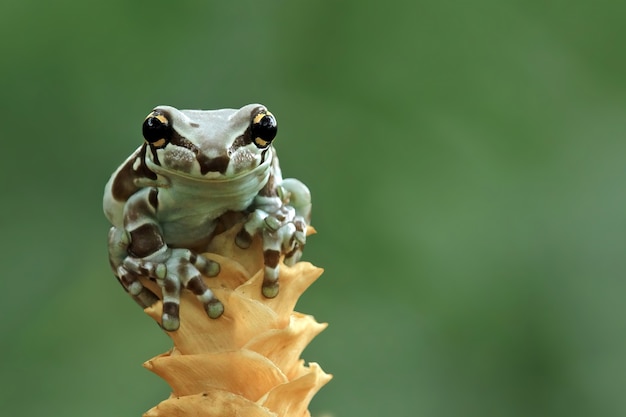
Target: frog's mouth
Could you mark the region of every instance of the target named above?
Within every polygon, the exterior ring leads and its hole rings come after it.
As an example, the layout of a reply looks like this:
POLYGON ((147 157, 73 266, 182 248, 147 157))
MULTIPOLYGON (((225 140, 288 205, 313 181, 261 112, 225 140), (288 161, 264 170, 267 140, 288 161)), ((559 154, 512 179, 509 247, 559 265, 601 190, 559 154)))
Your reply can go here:
POLYGON ((168 188, 182 195, 203 195, 210 196, 211 199, 231 198, 240 198, 247 195, 251 198, 257 194, 269 180, 271 169, 271 162, 266 161, 252 170, 243 172, 237 175, 227 175, 218 173, 209 173, 216 175, 210 177, 191 174, 159 166, 147 157, 147 167, 166 180, 164 187, 168 188))
MULTIPOLYGON (((150 157, 146 158, 146 164, 149 169, 158 174, 162 175, 171 179, 177 178, 188 181, 206 183, 234 183, 244 181, 248 179, 268 176, 271 165, 271 158, 267 158, 253 169, 231 174, 227 174, 228 166, 231 158, 225 157, 209 158, 205 156, 206 160, 205 167, 208 166, 220 169, 212 169, 204 172, 200 163, 194 164, 196 169, 193 169, 189 172, 182 170, 177 167, 164 166, 156 162, 150 157), (198 173, 198 166, 201 166, 198 173), (227 159, 226 163, 223 158, 227 159)), ((231 186, 236 187, 236 183, 231 186)))

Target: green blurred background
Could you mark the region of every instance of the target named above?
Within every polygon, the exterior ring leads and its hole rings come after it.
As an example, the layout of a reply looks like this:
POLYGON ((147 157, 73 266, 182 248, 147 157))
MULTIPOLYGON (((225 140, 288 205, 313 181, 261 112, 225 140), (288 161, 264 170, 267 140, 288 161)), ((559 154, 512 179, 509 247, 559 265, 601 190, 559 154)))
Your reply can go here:
POLYGON ((320 234, 311 238, 304 257, 327 270, 305 295, 297 308, 331 325, 303 354, 336 377, 311 402, 312 415, 355 416, 626 416, 626 194, 626 101, 626 2, 478 0, 472 2, 130 1, 3 1, 0 7, 2 158, 0 338, 0 414, 4 416, 137 416, 169 395, 168 386, 140 364, 170 347, 170 342, 123 292, 109 270, 105 242, 108 226, 101 209, 102 188, 113 170, 141 142, 140 123, 155 104, 211 109, 262 101, 277 115, 281 131, 276 142, 284 173, 307 182, 314 196, 314 223, 320 234))

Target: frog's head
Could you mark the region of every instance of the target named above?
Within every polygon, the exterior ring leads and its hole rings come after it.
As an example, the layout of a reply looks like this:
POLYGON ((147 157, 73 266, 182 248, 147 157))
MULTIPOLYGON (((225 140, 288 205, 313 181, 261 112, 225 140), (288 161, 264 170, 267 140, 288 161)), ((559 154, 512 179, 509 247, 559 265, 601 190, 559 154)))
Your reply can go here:
POLYGON ((170 106, 158 106, 148 115, 143 124, 143 136, 151 151, 147 156, 159 169, 185 176, 210 179, 235 177, 246 173, 262 165, 270 163, 271 154, 267 154, 277 131, 276 119, 263 105, 251 104, 238 109, 226 109, 206 111, 198 110, 179 110, 170 106))

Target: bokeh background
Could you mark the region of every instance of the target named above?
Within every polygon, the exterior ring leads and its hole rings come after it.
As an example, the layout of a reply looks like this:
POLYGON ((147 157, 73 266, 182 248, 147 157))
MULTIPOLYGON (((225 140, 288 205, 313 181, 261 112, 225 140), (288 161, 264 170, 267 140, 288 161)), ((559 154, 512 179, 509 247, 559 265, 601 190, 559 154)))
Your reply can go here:
POLYGON ((303 354, 336 376, 311 403, 312 415, 367 416, 626 416, 626 88, 625 1, 492 0, 424 2, 292 1, 60 1, 4 0, 0 5, 1 222, 0 279, 0 414, 4 416, 138 416, 170 394, 165 382, 141 367, 142 362, 171 347, 168 338, 126 297, 109 270, 105 242, 108 226, 101 209, 102 189, 111 172, 141 143, 141 120, 157 104, 209 109, 263 102, 277 115, 281 130, 276 142, 284 173, 307 182, 314 195, 314 222, 319 234, 311 238, 304 257, 327 271, 305 295, 297 308, 331 325, 303 354))

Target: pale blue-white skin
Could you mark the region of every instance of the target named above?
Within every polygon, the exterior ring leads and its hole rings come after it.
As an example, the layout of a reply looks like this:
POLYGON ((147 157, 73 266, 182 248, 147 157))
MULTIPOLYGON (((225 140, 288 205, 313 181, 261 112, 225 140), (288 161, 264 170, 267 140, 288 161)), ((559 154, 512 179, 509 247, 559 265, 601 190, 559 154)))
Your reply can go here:
POLYGON ((146 276, 157 281, 163 292, 163 310, 162 325, 167 330, 176 330, 179 326, 178 308, 180 301, 180 291, 184 288, 191 290, 204 305, 210 317, 217 318, 223 313, 223 306, 206 286, 201 276, 215 276, 219 271, 219 265, 199 255, 211 240, 220 217, 227 212, 243 212, 248 216, 235 242, 246 248, 255 234, 262 235, 265 263, 264 296, 273 298, 278 292, 278 258, 284 256, 284 264, 291 265, 300 258, 310 217, 311 202, 308 188, 296 179, 283 179, 274 147, 270 141, 252 137, 252 125, 263 116, 273 117, 263 105, 251 104, 238 109, 207 110, 178 110, 169 106, 158 106, 150 115, 166 122, 171 131, 170 140, 143 144, 113 173, 105 188, 103 205, 105 214, 113 226, 109 234, 109 250, 111 266, 124 287, 143 308, 157 301, 156 296, 142 285, 137 277, 146 276))

